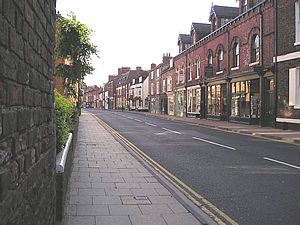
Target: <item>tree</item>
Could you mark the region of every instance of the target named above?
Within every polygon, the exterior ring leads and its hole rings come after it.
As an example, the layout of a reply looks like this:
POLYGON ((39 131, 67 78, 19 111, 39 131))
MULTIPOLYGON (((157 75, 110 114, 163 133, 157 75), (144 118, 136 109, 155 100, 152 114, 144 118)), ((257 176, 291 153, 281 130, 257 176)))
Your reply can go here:
POLYGON ((76 84, 81 83, 86 75, 90 74, 95 70, 91 64, 91 55, 97 55, 97 47, 91 43, 90 38, 93 31, 84 24, 82 24, 76 20, 76 17, 73 12, 69 15, 70 19, 58 16, 56 22, 57 26, 56 39, 56 58, 60 63, 55 67, 56 75, 62 78, 64 87, 68 95, 70 95, 76 98, 76 93, 74 87, 76 84))

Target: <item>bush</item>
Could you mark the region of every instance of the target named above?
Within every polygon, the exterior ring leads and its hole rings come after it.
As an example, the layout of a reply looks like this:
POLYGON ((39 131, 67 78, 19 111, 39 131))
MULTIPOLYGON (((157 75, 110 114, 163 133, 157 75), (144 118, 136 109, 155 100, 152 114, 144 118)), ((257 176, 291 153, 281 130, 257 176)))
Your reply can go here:
POLYGON ((68 138, 68 133, 69 133, 73 130, 73 125, 77 122, 79 115, 79 110, 75 108, 69 100, 65 98, 55 90, 55 99, 56 121, 56 147, 57 153, 63 150, 65 146, 65 144, 68 138))

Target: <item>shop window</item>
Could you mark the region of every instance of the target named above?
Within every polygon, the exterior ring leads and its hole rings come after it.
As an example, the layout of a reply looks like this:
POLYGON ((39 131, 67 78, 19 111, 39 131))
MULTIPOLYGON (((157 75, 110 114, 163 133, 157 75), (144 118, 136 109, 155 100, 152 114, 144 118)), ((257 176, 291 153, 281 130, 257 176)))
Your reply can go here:
POLYGON ((201 93, 200 88, 190 88, 192 89, 188 89, 188 112, 191 113, 200 113, 200 97, 201 93))
POLYGON ((257 118, 259 114, 259 104, 260 100, 259 89, 259 84, 258 80, 254 80, 252 81, 246 81, 236 82, 231 84, 231 90, 232 94, 231 101, 231 116, 235 117, 246 118, 257 118))
POLYGON ((233 67, 239 67, 239 47, 238 43, 235 43, 233 49, 233 67))
POLYGON ((259 62, 260 55, 259 51, 260 51, 259 47, 260 39, 259 41, 259 37, 256 33, 252 38, 251 43, 251 63, 259 62))
POLYGON ((208 88, 208 97, 207 114, 210 115, 220 116, 221 115, 226 115, 226 85, 224 84, 220 85, 216 85, 210 86, 208 88))
POLYGON ((223 50, 219 50, 218 53, 218 71, 222 71, 223 69, 223 50))

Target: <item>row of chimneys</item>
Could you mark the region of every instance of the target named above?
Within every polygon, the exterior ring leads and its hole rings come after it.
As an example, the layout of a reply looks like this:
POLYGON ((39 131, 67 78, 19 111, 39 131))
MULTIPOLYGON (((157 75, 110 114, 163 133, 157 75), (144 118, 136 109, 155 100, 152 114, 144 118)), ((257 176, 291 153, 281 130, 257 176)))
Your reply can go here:
MULTIPOLYGON (((118 71, 118 75, 120 75, 128 72, 129 70, 130 72, 130 67, 121 67, 123 68, 119 68, 118 71)), ((163 54, 163 57, 162 62, 165 63, 169 61, 172 57, 171 57, 170 53, 165 53, 167 54, 163 54)), ((155 68, 156 66, 155 62, 154 64, 153 62, 151 65, 151 70, 155 68)), ((139 65, 137 68, 136 66, 136 70, 138 71, 142 69, 139 65)))

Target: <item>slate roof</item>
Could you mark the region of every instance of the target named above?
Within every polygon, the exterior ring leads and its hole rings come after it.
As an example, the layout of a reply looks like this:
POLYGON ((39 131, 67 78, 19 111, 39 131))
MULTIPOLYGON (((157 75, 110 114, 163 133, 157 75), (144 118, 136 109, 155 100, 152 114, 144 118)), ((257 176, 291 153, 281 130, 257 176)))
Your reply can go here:
POLYGON ((197 33, 210 33, 211 29, 211 24, 197 23, 192 23, 191 30, 193 30, 197 33))
POLYGON ((238 16, 239 14, 239 8, 237 7, 220 6, 219 6, 216 5, 212 6, 209 21, 211 21, 211 17, 213 13, 214 14, 218 17, 221 18, 232 18, 232 19, 238 16))
POLYGON ((181 42, 184 44, 191 44, 191 36, 188 34, 179 34, 178 41, 178 45, 180 41, 181 42))

